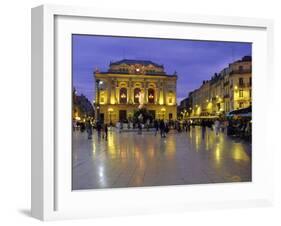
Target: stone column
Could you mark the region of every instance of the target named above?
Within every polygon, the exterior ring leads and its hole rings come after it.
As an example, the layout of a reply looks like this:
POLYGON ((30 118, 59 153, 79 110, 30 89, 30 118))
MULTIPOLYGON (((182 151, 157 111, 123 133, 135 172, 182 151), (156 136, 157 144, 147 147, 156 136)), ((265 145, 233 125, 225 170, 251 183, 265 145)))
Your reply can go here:
POLYGON ((106 86, 107 90, 107 103, 105 104, 110 104, 111 92, 111 88, 112 84, 111 83, 111 79, 107 79, 107 85, 106 83, 107 88, 106 86))
POLYGON ((133 89, 132 84, 132 80, 130 77, 128 84, 128 95, 127 93, 128 97, 128 101, 130 105, 131 104, 133 103, 133 89))
POLYGON ((166 105, 166 84, 163 80, 162 82, 163 86, 163 104, 166 105))
POLYGON ((115 104, 118 104, 118 99, 117 94, 118 96, 117 88, 118 90, 118 83, 116 79, 114 79, 114 84, 115 88, 114 86, 114 92, 115 104))
POLYGON ((158 81, 157 80, 156 87, 156 104, 159 104, 160 90, 160 85, 158 81))
POLYGON ((148 100, 147 102, 147 82, 145 79, 143 85, 144 83, 144 104, 147 104, 148 100))

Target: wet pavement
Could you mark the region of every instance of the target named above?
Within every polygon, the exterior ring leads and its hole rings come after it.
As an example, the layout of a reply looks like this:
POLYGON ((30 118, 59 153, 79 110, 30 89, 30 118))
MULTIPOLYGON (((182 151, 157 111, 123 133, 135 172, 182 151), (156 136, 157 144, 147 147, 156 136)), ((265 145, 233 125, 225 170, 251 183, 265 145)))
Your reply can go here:
POLYGON ((88 140, 86 132, 82 133, 78 131, 73 132, 73 153, 72 176, 72 190, 83 189, 112 188, 125 187, 150 186, 197 184, 232 182, 244 182, 251 181, 251 144, 237 138, 229 137, 222 133, 216 136, 213 130, 207 129, 204 139, 200 127, 196 127, 187 132, 179 133, 175 131, 171 131, 166 138, 161 138, 159 134, 155 137, 154 132, 144 132, 140 135, 135 132, 129 132, 119 133, 115 131, 109 131, 107 140, 98 137, 95 130, 92 140, 88 140))

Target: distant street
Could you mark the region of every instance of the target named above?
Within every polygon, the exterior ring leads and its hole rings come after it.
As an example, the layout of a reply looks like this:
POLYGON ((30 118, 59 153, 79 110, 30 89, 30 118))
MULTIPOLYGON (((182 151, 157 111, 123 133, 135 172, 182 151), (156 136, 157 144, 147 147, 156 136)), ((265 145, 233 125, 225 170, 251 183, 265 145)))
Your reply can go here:
POLYGON ((135 132, 127 132, 119 133, 114 130, 108 132, 108 141, 102 138, 98 138, 96 130, 94 131, 92 140, 88 140, 86 132, 82 133, 78 131, 73 132, 73 161, 72 184, 74 190, 79 189, 113 188, 122 187, 173 185, 194 184, 211 183, 251 181, 251 144, 238 138, 228 137, 221 132, 217 137, 212 130, 207 129, 204 140, 202 137, 201 128, 196 126, 189 131, 180 133, 171 130, 166 138, 161 138, 158 133, 155 137, 154 132, 144 132, 140 135, 135 132))

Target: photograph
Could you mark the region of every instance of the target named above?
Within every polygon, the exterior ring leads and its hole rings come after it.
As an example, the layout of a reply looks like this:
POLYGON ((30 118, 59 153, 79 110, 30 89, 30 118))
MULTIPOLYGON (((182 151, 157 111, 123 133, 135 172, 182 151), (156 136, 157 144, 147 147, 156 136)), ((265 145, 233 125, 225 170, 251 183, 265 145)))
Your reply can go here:
POLYGON ((84 34, 72 34, 72 91, 72 121, 72 159, 72 190, 99 189, 183 185, 226 183, 244 183, 252 181, 252 43, 220 40, 202 40, 94 35, 84 34))

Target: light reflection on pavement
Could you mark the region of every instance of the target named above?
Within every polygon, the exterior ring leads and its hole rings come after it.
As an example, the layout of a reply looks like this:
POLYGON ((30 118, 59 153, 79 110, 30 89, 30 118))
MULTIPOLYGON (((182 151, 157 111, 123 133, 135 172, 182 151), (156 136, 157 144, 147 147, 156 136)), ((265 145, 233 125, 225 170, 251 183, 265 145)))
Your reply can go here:
POLYGON ((144 132, 140 135, 134 132, 128 132, 120 133, 113 131, 109 131, 108 137, 107 141, 98 137, 95 130, 93 140, 88 140, 86 132, 82 133, 78 131, 73 132, 73 163, 72 182, 73 190, 83 189, 147 186, 193 184, 251 181, 251 145, 237 138, 231 138, 222 133, 216 136, 213 131, 207 129, 204 140, 202 136, 200 127, 196 127, 187 132, 178 133, 172 130, 166 138, 161 138, 159 134, 155 137, 153 132, 144 132))

